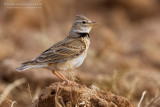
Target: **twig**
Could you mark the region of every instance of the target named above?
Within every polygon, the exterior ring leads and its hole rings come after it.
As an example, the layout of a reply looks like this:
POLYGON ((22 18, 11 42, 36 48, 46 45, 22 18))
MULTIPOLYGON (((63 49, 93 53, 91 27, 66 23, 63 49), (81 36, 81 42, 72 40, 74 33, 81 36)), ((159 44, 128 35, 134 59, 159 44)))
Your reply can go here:
POLYGON ((15 107, 13 105, 17 103, 16 101, 13 101, 11 105, 11 107, 15 107))
MULTIPOLYGON (((3 96, 5 99, 6 100, 10 102, 11 102, 11 107, 13 107, 14 104, 18 104, 17 103, 16 101, 13 101, 9 99, 8 98, 3 96)), ((2 98, 2 95, 1 96, 2 98)))
POLYGON ((140 107, 141 104, 143 99, 144 99, 144 97, 146 93, 146 92, 145 90, 142 94, 141 98, 137 106, 138 107, 140 107))
POLYGON ((39 93, 40 95, 41 88, 39 87, 37 87, 35 93, 34 97, 32 99, 32 103, 36 98, 37 100, 39 93))
POLYGON ((159 89, 155 95, 156 96, 152 98, 145 107, 150 107, 155 104, 156 104, 156 103, 160 105, 160 103, 157 102, 160 102, 159 89))
POLYGON ((58 94, 62 91, 60 90, 59 90, 61 83, 59 83, 58 86, 55 96, 55 106, 57 107, 61 107, 63 106, 59 103, 58 98, 58 94))
POLYGON ((26 79, 22 78, 23 79, 19 79, 7 86, 5 90, 3 92, 0 98, 0 106, 2 103, 5 99, 8 94, 16 87, 26 82, 26 79))
POLYGON ((29 83, 28 86, 27 90, 29 94, 30 101, 32 104, 32 98, 31 91, 29 83))

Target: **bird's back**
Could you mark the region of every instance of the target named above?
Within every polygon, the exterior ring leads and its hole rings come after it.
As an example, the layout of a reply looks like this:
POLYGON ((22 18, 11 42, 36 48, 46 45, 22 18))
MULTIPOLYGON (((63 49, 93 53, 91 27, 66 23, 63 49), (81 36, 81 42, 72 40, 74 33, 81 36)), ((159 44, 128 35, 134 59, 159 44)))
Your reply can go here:
POLYGON ((74 68, 80 66, 84 60, 87 54, 87 52, 90 42, 89 38, 89 34, 85 33, 86 34, 78 33, 74 33, 73 36, 69 36, 65 39, 55 44, 45 51, 43 52, 37 57, 31 61, 27 61, 29 62, 22 63, 22 67, 18 68, 17 70, 21 71, 24 67, 24 70, 29 68, 36 67, 43 67, 51 69, 58 69, 61 67, 55 67, 58 66, 63 65, 68 62, 72 62, 75 64, 70 64, 74 66, 70 68, 74 68), (59 64, 57 66, 57 63, 61 63, 59 64), (54 67, 49 67, 52 65, 54 67))

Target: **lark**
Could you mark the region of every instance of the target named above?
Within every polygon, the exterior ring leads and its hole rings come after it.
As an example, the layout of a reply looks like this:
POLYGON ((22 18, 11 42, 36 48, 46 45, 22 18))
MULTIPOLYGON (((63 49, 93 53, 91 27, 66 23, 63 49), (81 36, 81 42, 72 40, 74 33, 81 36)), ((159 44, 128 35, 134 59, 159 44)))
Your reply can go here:
POLYGON ((79 67, 83 62, 87 55, 87 53, 90 43, 90 38, 89 33, 94 25, 97 23, 90 20, 86 17, 82 15, 76 15, 75 19, 73 23, 70 31, 68 36, 63 40, 55 44, 45 51, 41 53, 38 57, 34 58, 33 60, 22 63, 21 67, 17 68, 17 71, 20 71, 18 72, 32 68, 45 68, 51 70, 53 74, 54 74, 61 79, 65 81, 69 81, 68 80, 60 71, 65 71, 79 67))

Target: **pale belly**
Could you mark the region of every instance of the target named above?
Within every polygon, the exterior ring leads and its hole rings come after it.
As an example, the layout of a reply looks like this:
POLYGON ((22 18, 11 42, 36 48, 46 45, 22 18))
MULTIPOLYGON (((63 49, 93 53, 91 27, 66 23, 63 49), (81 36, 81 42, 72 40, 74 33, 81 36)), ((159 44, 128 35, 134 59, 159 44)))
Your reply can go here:
POLYGON ((87 55, 87 53, 84 53, 78 57, 71 60, 65 63, 61 63, 57 64, 57 69, 61 71, 67 71, 67 70, 76 68, 80 66, 83 62, 87 55))
POLYGON ((52 64, 46 67, 48 69, 56 71, 56 70, 61 71, 65 71, 79 67, 83 62, 87 55, 87 51, 89 47, 90 43, 89 39, 85 38, 84 39, 86 40, 84 40, 86 43, 86 48, 85 52, 76 58, 69 60, 66 62, 54 64, 52 64))

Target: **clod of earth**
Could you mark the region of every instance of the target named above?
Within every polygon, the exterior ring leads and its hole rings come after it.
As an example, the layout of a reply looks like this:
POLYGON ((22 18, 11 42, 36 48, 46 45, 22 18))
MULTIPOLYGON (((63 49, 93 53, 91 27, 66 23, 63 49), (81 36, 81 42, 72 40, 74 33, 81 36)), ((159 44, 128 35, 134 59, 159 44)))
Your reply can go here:
POLYGON ((106 91, 101 90, 98 88, 94 86, 92 86, 89 88, 88 89, 85 85, 81 85, 79 84, 74 82, 66 84, 63 84, 59 82, 57 82, 50 85, 50 86, 45 88, 42 92, 39 97, 39 99, 35 100, 33 104, 32 103, 32 107, 76 107, 74 106, 81 107, 133 107, 129 101, 129 100, 121 96, 116 95, 106 91))

